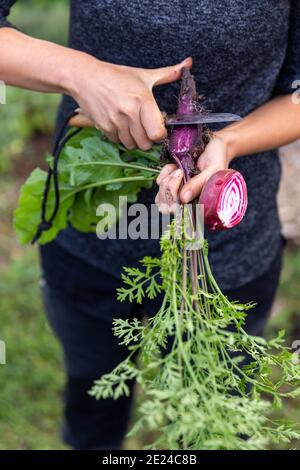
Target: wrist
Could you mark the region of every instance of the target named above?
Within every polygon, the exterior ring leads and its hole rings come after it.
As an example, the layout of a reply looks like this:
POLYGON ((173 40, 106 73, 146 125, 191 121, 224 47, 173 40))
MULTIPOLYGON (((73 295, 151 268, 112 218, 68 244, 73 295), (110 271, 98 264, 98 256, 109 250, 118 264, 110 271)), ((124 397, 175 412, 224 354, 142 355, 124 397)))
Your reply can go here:
POLYGON ((214 133, 214 135, 220 139, 222 141, 226 148, 226 152, 228 163, 229 164, 235 158, 239 156, 237 145, 238 141, 238 136, 236 131, 232 128, 225 128, 221 130, 214 133))
POLYGON ((76 100, 82 93, 85 88, 85 78, 87 74, 92 77, 95 74, 91 72, 91 68, 95 68, 96 63, 99 62, 96 58, 86 53, 79 51, 72 50, 64 67, 62 67, 61 86, 64 93, 71 96, 76 100))

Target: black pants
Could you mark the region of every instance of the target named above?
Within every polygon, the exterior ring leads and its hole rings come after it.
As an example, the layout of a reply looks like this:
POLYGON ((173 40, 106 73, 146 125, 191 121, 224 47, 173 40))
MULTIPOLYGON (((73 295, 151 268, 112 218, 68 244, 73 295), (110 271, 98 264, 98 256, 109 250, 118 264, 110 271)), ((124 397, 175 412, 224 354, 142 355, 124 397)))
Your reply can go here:
MULTIPOLYGON (((43 277, 43 290, 46 309, 49 321, 63 348, 67 375, 67 381, 65 393, 65 422, 63 432, 65 442, 77 449, 94 449, 99 448, 108 449, 119 448, 126 432, 131 408, 131 398, 121 398, 116 401, 110 399, 97 401, 86 392, 91 388, 93 381, 116 366, 127 354, 127 349, 119 346, 112 332, 112 319, 139 315, 138 307, 127 302, 121 303, 116 300, 116 288, 120 286, 120 281, 64 251, 64 250, 54 242, 41 248, 41 254, 43 277)), ((281 267, 282 251, 281 247, 268 271, 258 278, 242 287, 224 292, 231 300, 238 300, 244 303, 251 301, 257 302, 257 306, 248 313, 246 327, 248 332, 255 335, 261 335, 268 317, 278 285, 281 267)), ((143 310, 153 313, 157 310, 159 300, 143 304, 143 310)))

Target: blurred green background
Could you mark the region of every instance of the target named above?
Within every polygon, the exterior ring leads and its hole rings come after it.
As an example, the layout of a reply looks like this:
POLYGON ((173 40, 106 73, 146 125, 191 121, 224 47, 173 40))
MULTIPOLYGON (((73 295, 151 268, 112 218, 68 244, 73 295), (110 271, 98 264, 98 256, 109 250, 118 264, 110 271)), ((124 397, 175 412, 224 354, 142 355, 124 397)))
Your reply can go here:
MULTIPOLYGON (((61 350, 45 319, 40 293, 38 256, 36 248, 19 246, 15 240, 12 228, 12 211, 16 207, 19 187, 36 165, 43 165, 43 153, 51 148, 51 138, 59 96, 42 94, 7 87, 7 104, 0 106, 0 261, 0 339, 6 341, 7 353, 7 365, 0 365, 1 386, 0 391, 0 449, 63 449, 59 434, 62 411, 61 400, 63 391, 64 377, 61 350)), ((68 12, 69 4, 68 0, 19 0, 13 9, 9 19, 23 31, 37 37, 47 39, 64 45, 67 40, 68 12)), ((300 338, 300 324, 298 316, 300 301, 300 250, 290 247, 286 251, 281 284, 275 304, 274 311, 267 333, 273 335, 276 330, 283 328, 287 331, 287 344, 291 345, 293 340, 300 338)), ((280 418, 291 418, 300 422, 300 399, 285 403, 284 409, 276 414, 280 418)), ((144 442, 152 438, 148 436, 140 436, 127 442, 127 448, 136 449, 142 447, 144 442)), ((294 442, 291 447, 300 449, 300 442, 294 442)))

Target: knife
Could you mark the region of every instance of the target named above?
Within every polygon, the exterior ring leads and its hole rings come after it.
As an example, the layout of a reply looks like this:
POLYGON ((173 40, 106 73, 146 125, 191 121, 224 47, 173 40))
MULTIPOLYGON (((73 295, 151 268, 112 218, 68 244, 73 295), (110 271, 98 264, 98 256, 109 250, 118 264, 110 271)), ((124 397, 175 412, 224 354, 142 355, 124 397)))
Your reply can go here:
POLYGON ((167 126, 182 125, 193 125, 213 123, 229 122, 233 122, 241 120, 241 117, 235 114, 227 113, 197 113, 189 115, 177 115, 179 114, 167 115, 165 118, 165 123, 167 126))
MULTIPOLYGON (((168 115, 163 112, 162 115, 166 126, 190 125, 194 125, 214 123, 229 122, 233 122, 241 120, 241 117, 235 114, 227 113, 195 113, 191 115, 180 115, 176 114, 168 115)), ((69 120, 69 125, 73 127, 82 127, 84 128, 95 127, 94 122, 87 117, 78 109, 78 113, 69 120)))

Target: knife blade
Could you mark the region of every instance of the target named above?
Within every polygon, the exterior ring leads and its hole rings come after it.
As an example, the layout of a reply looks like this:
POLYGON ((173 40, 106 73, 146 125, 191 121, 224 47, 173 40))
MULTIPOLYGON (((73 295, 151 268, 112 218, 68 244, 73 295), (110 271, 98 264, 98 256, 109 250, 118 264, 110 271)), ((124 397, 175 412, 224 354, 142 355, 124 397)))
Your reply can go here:
POLYGON ((197 113, 190 115, 179 115, 175 114, 171 115, 165 115, 165 124, 168 126, 200 124, 210 123, 233 122, 241 120, 241 118, 239 115, 228 113, 210 113, 206 114, 202 113, 197 113))
MULTIPOLYGON (((197 113, 190 115, 178 115, 176 114, 168 115, 164 112, 162 112, 162 116, 164 120, 166 126, 186 125, 211 123, 230 122, 238 121, 242 118, 238 115, 227 113, 197 113)), ((89 127, 95 127, 95 123, 85 116, 78 107, 78 114, 69 119, 69 126, 88 128, 89 127)))

